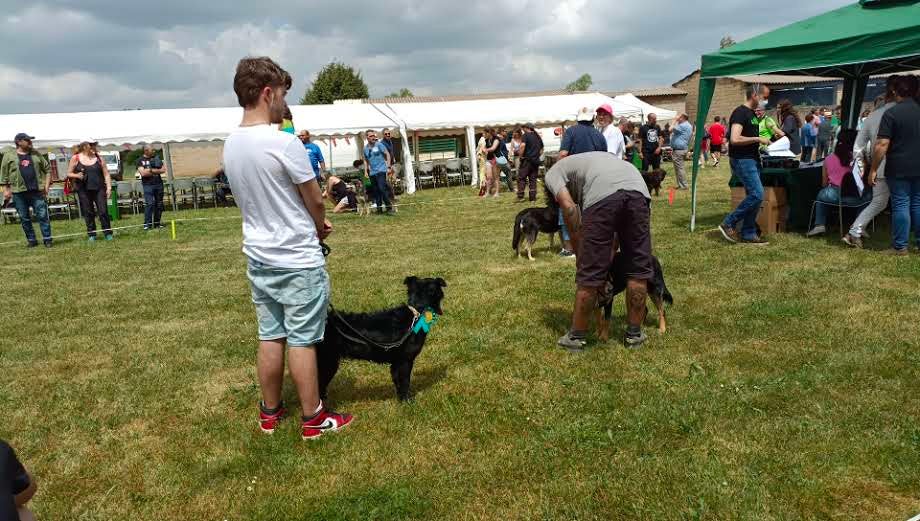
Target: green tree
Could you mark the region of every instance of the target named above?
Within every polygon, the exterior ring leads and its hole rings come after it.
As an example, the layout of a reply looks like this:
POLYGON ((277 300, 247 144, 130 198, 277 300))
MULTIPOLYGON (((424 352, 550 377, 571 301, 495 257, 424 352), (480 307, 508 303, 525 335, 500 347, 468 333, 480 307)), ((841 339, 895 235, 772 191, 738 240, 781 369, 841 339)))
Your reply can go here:
POLYGON ((727 36, 722 37, 720 41, 720 49, 723 49, 736 44, 735 40, 729 35, 725 35, 727 36))
POLYGON ((348 99, 364 99, 369 97, 368 87, 363 80, 360 73, 351 67, 339 62, 331 62, 320 71, 300 101, 301 104, 332 104, 335 100, 348 99))
POLYGON ((565 89, 570 92, 581 92, 589 90, 593 84, 593 81, 591 75, 586 73, 582 75, 577 79, 566 86, 565 89))
POLYGON ((403 88, 398 91, 391 92, 387 97, 396 98, 405 98, 412 97, 415 95, 407 88, 403 88))

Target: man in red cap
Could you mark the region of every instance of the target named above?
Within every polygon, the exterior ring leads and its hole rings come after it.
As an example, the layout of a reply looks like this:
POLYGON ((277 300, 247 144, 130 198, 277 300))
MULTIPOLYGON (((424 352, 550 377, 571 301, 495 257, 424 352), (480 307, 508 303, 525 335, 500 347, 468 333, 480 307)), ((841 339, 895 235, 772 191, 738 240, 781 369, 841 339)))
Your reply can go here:
POLYGON ((604 104, 596 109, 596 120, 601 132, 605 139, 607 144, 607 151, 622 160, 625 152, 625 139, 620 129, 613 122, 613 110, 609 104, 604 104))

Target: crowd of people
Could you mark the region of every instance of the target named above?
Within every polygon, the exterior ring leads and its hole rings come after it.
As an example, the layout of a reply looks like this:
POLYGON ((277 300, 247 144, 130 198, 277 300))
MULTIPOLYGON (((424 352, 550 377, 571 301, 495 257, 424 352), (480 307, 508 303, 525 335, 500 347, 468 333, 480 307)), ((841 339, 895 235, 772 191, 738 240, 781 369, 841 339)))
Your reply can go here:
POLYGON ((756 84, 747 89, 747 102, 733 112, 728 129, 724 129, 718 116, 708 128, 707 137, 715 144, 726 133, 732 172, 744 185, 746 196, 739 206, 725 218, 719 228, 727 241, 763 245, 769 243, 757 230, 756 220, 763 198, 763 188, 760 177, 762 152, 772 143, 782 138, 789 139, 789 152, 805 163, 822 162, 822 187, 816 198, 814 221, 806 235, 813 237, 827 233, 827 211, 838 205, 862 210, 841 239, 849 246, 861 248, 867 235, 866 226, 891 204, 892 226, 891 255, 908 255, 909 236, 912 229, 920 248, 920 162, 915 154, 920 148, 920 81, 915 75, 890 75, 886 81, 886 93, 874 101, 875 109, 861 113, 856 129, 843 128, 838 115, 826 109, 813 109, 802 119, 787 99, 777 104, 777 120, 765 111, 770 88, 756 84), (735 228, 741 222, 740 234, 735 228))

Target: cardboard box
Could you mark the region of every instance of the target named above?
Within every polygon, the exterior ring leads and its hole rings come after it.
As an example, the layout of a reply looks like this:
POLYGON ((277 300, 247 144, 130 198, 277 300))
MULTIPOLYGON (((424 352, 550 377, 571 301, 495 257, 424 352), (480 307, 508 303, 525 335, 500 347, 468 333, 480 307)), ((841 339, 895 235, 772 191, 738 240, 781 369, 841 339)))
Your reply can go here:
MULTIPOLYGON (((781 233, 785 232, 788 210, 786 192, 784 188, 780 187, 764 187, 764 199, 759 213, 757 219, 757 223, 763 234, 781 233)), ((731 196, 732 210, 736 209, 746 195, 744 187, 736 187, 731 189, 731 196)))

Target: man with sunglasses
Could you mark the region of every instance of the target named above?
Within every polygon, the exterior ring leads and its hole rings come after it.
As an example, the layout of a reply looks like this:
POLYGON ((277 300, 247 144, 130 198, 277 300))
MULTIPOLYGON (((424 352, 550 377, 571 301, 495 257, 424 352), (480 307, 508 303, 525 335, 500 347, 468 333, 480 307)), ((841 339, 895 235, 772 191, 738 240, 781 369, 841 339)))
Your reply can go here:
POLYGON ((32 143, 33 137, 25 133, 19 133, 13 138, 17 148, 5 154, 0 161, 0 184, 3 188, 4 200, 12 197, 29 247, 34 247, 38 245, 32 222, 32 214, 38 221, 45 247, 52 247, 52 237, 50 219, 47 203, 45 198, 51 185, 50 164, 46 158, 33 148, 32 143))

